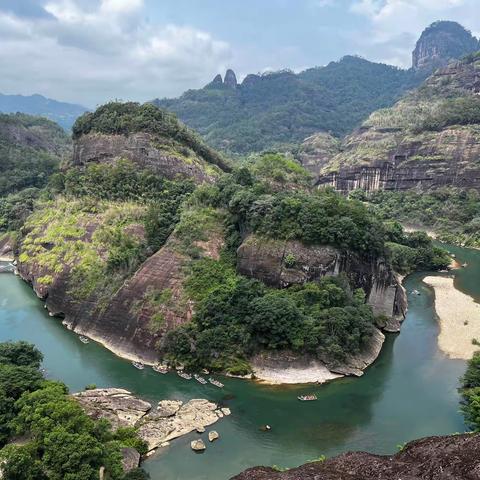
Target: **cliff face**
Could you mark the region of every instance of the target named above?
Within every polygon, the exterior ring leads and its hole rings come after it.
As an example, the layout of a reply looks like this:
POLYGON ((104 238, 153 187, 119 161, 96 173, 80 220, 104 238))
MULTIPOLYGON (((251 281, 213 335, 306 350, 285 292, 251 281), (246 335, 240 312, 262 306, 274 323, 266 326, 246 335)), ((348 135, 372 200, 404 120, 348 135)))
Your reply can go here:
POLYGON ((411 442, 398 454, 391 456, 382 456, 359 452, 347 453, 327 460, 323 462, 314 462, 283 472, 279 472, 267 467, 258 467, 250 469, 235 477, 230 480, 381 480, 385 479, 394 480, 475 480, 480 479, 480 434, 467 434, 442 437, 432 437, 411 442))
POLYGON ((318 156, 314 151, 307 160, 311 166, 316 164, 319 186, 330 185, 343 193, 358 188, 368 190, 401 190, 413 188, 428 189, 451 185, 460 187, 480 189, 480 112, 479 102, 480 86, 480 56, 469 60, 454 63, 430 77, 421 88, 407 96, 390 109, 381 110, 371 115, 362 127, 346 138, 340 146, 340 152, 332 154, 328 160, 324 154, 318 156))
POLYGON ((169 148, 168 144, 163 144, 152 134, 140 132, 127 135, 110 135, 95 133, 84 135, 74 142, 73 165, 78 166, 84 166, 90 163, 111 163, 121 158, 131 160, 141 168, 147 168, 158 174, 170 179, 181 177, 186 178, 193 178, 197 183, 212 182, 221 171, 219 167, 206 162, 186 147, 182 153, 169 148))
POLYGON ((353 288, 363 288, 367 296, 367 301, 372 307, 376 315, 384 315, 398 321, 403 320, 406 312, 406 300, 404 291, 395 275, 382 259, 365 260, 352 253, 344 252, 329 246, 307 246, 297 241, 288 241, 268 240, 251 235, 245 240, 237 251, 237 268, 241 274, 261 280, 268 285, 276 287, 283 287, 317 280, 322 277, 338 275, 342 273, 346 275, 353 288), (287 256, 295 262, 286 264, 287 256))
MULTIPOLYGON (((113 277, 111 285, 106 285, 98 278, 97 267, 105 264, 109 252, 96 240, 115 225, 117 206, 109 206, 105 212, 98 205, 99 213, 68 217, 68 212, 74 208, 66 202, 51 208, 35 222, 32 218, 24 230, 24 237, 18 252, 18 271, 22 278, 31 284, 38 296, 44 300, 50 313, 61 318, 68 328, 98 341, 117 354, 129 358, 155 363, 158 356, 156 349, 165 334, 173 328, 191 319, 193 304, 183 290, 186 269, 192 259, 185 252, 177 235, 173 233, 163 247, 140 264, 133 273, 123 278, 113 277), (48 222, 48 212, 56 210, 68 219, 62 223, 48 222), (95 280, 99 286, 85 290, 85 279, 95 280), (67 230, 66 225, 75 224, 75 230, 67 230)), ((210 229, 205 228, 206 241, 192 241, 192 245, 197 251, 197 255, 217 258, 224 242, 221 227, 216 225, 210 229)), ((131 242, 136 241, 141 245, 144 240, 143 225, 130 222, 124 229, 131 242)), ((122 224, 126 221, 125 213, 118 213, 118 218, 122 224)))
POLYGON ((479 41, 468 31, 458 23, 449 21, 437 21, 424 30, 412 54, 412 65, 415 70, 427 70, 432 71, 437 68, 444 67, 450 60, 459 58, 470 53, 474 52, 480 48, 479 41))

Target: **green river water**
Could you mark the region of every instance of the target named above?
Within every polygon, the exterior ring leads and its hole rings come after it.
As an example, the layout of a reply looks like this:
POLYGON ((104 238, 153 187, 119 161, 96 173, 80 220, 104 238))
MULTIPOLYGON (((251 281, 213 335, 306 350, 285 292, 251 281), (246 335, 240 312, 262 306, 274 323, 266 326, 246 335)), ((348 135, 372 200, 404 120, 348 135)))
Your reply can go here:
MULTIPOLYGON (((48 377, 63 380, 74 392, 93 382, 100 387, 112 386, 125 388, 148 400, 206 398, 231 407, 232 415, 219 421, 213 428, 219 432, 220 440, 208 445, 205 454, 195 454, 190 449, 190 441, 200 435, 192 434, 176 440, 143 464, 154 480, 225 480, 251 466, 260 465, 296 466, 323 455, 330 456, 349 450, 364 450, 376 453, 394 453, 403 442, 424 436, 464 431, 465 427, 458 409, 457 381, 465 369, 465 362, 446 358, 437 348, 438 327, 433 306, 433 292, 421 281, 425 274, 414 274, 407 278, 405 285, 409 294, 409 311, 400 335, 389 335, 379 358, 361 378, 344 378, 323 386, 270 387, 235 379, 222 379, 226 386, 223 390, 183 380, 174 374, 158 375, 149 368, 140 371, 94 342, 84 345, 56 319, 49 317, 40 301, 23 281, 11 274, 0 274, 0 341, 22 339, 35 343, 45 354, 44 364, 48 377), (314 393, 319 397, 317 402, 297 402, 296 396, 304 393, 314 393), (273 429, 263 433, 259 427, 269 423, 273 429), (409 293, 414 289, 421 291, 420 297, 409 293)), ((480 252, 449 246, 461 263, 468 262, 468 267, 456 272, 456 287, 480 300, 480 252)))

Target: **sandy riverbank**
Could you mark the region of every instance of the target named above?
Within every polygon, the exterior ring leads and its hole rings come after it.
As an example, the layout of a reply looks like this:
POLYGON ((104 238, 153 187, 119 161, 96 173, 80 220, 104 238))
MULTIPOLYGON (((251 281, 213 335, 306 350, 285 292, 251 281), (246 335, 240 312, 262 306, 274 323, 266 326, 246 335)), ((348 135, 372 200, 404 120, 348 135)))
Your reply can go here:
POLYGON ((315 383, 322 384, 335 379, 343 377, 344 375, 332 373, 327 367, 319 362, 312 362, 309 366, 297 367, 286 367, 281 369, 273 367, 261 366, 254 366, 254 372, 255 378, 258 382, 271 385, 292 384, 300 384, 315 383))
POLYGON ((12 255, 0 255, 0 262, 13 262, 14 260, 14 256, 12 255))
POLYGON ((449 277, 442 277, 432 276, 424 278, 424 282, 435 289, 435 308, 440 321, 440 333, 438 339, 439 348, 451 358, 466 359, 470 359, 475 351, 479 350, 480 347, 472 344, 472 339, 478 339, 480 342, 480 304, 476 303, 473 298, 461 292, 454 287, 453 278, 449 277))

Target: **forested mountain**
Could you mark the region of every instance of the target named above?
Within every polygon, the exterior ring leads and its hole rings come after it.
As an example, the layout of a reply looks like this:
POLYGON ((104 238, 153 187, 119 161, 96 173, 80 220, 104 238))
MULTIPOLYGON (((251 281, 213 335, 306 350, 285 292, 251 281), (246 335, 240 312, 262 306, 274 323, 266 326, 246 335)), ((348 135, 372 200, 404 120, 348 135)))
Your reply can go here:
POLYGON ((0 94, 0 112, 9 113, 23 113, 47 118, 57 123, 66 130, 70 130, 75 120, 87 110, 84 106, 53 100, 37 94, 29 96, 17 95, 8 95, 0 94))
POLYGON ((408 90, 420 85, 435 68, 445 66, 449 60, 459 58, 478 49, 478 40, 456 22, 439 21, 429 26, 422 34, 412 54, 413 62, 411 70, 404 70, 391 66, 372 62, 356 56, 346 56, 337 62, 332 62, 326 66, 311 68, 297 74, 287 70, 258 75, 248 74, 242 83, 238 83, 234 72, 229 69, 223 80, 219 74, 203 89, 186 91, 179 99, 155 99, 153 103, 176 113, 182 121, 199 132, 211 146, 231 153, 242 154, 270 149, 285 149, 318 132, 325 132, 339 138, 349 133, 377 109, 389 107, 408 90))
POLYGON ((299 142, 316 131, 325 130, 339 137, 348 133, 374 110, 391 105, 403 92, 419 83, 423 78, 422 74, 399 69, 388 65, 373 63, 359 57, 347 56, 337 62, 333 62, 325 67, 312 68, 297 74, 287 70, 260 75, 248 75, 241 84, 237 83, 233 71, 228 71, 224 82, 219 75, 203 89, 186 91, 179 99, 154 100, 155 104, 175 112, 181 120, 199 132, 209 144, 222 150, 241 154, 280 147, 299 142))
POLYGON ((49 177, 57 170, 62 159, 71 152, 71 140, 60 126, 47 119, 18 113, 16 114, 0 114, 0 235, 4 229, 15 228, 30 211, 33 201, 38 195, 40 191, 47 183, 49 177))

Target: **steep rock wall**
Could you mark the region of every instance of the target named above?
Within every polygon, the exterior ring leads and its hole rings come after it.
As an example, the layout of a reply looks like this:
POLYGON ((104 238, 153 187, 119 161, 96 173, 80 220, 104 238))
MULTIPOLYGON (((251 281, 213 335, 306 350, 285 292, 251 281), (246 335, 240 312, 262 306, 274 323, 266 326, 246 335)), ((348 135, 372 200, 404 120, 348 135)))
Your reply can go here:
POLYGON ((403 320, 406 312, 406 299, 404 291, 395 275, 382 259, 375 259, 365 260, 350 252, 343 252, 331 246, 307 246, 298 241, 283 241, 266 239, 251 235, 242 243, 237 252, 237 268, 241 274, 261 280, 267 284, 276 287, 286 287, 293 284, 299 284, 318 279, 324 276, 333 276, 344 273, 354 288, 364 288, 368 301, 376 315, 385 315, 393 319, 403 320), (294 259, 294 265, 286 265, 286 256, 294 259))
POLYGON ((148 133, 141 132, 128 135, 109 135, 93 133, 82 136, 74 142, 73 165, 84 166, 90 163, 110 163, 121 158, 130 160, 142 168, 147 168, 158 174, 170 179, 181 178, 193 178, 197 183, 212 182, 221 171, 220 167, 208 163, 199 157, 192 151, 186 148, 181 153, 169 147, 168 143, 163 144, 159 139, 148 133))
MULTIPOLYGON (((185 267, 190 260, 179 248, 177 239, 174 233, 162 248, 146 260, 131 277, 127 279, 106 304, 94 294, 85 299, 78 300, 70 293, 75 282, 72 267, 66 264, 57 272, 36 262, 18 262, 18 272, 23 279, 30 283, 38 296, 45 300, 45 305, 51 315, 61 318, 65 326, 79 334, 85 335, 99 342, 118 355, 134 360, 155 363, 158 356, 156 350, 157 344, 169 330, 190 320, 194 304, 184 295, 183 284, 185 277, 185 267), (46 276, 52 276, 52 281, 46 285, 40 280, 46 276), (157 298, 167 291, 169 296, 160 302, 157 298)), ((218 258, 224 240, 215 232, 208 232, 208 240, 195 242, 195 245, 203 255, 218 258)), ((84 241, 89 241, 95 232, 97 225, 92 223, 88 226, 84 241)))
POLYGON ((310 139, 306 140, 303 149, 303 160, 317 175, 317 186, 329 185, 342 192, 347 192, 359 188, 369 191, 382 190, 403 190, 415 188, 425 190, 447 186, 480 189, 480 123, 474 123, 474 117, 465 118, 465 107, 454 101, 462 101, 466 104, 478 101, 480 90, 480 58, 471 61, 455 62, 431 76, 420 89, 409 94, 392 108, 375 112, 362 126, 344 139, 337 153, 333 152, 328 160, 324 152, 309 147, 310 139))

